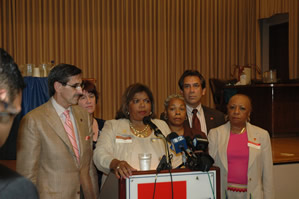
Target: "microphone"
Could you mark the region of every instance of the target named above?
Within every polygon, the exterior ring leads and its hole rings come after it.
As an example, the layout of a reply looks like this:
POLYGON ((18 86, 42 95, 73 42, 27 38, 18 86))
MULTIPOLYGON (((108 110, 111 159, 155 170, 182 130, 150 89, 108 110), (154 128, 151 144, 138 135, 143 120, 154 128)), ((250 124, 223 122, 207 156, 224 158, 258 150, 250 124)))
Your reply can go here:
POLYGON ((193 144, 193 141, 190 136, 185 136, 185 138, 188 148, 192 149, 190 150, 194 152, 195 150, 196 152, 196 150, 193 144))
POLYGON ((178 134, 174 132, 171 132, 167 137, 166 139, 172 144, 172 148, 177 154, 183 151, 186 152, 187 147, 188 149, 187 144, 185 138, 182 136, 178 136, 178 134))
POLYGON ((178 134, 174 132, 171 132, 171 133, 167 135, 166 140, 171 143, 171 140, 178 137, 178 134))
POLYGON ((143 118, 143 122, 145 125, 149 125, 154 131, 154 134, 158 137, 160 137, 165 138, 165 137, 159 129, 151 120, 150 116, 147 116, 143 118))
POLYGON ((196 136, 195 134, 193 141, 193 145, 195 149, 195 150, 200 151, 206 151, 209 143, 206 137, 202 137, 201 135, 197 134, 196 136))
POLYGON ((208 145, 209 143, 206 137, 207 136, 202 136, 198 134, 194 136, 193 143, 194 146, 193 147, 195 148, 194 153, 197 157, 196 164, 192 165, 193 167, 193 169, 201 171, 209 171, 209 170, 212 166, 214 163, 214 159, 207 153, 208 149, 208 145))
POLYGON ((168 147, 167 143, 166 138, 162 133, 158 127, 151 121, 151 117, 149 116, 147 116, 143 118, 143 122, 145 125, 149 125, 152 130, 153 128, 155 136, 162 138, 163 142, 164 141, 166 157, 165 154, 160 161, 160 162, 157 168, 157 172, 161 172, 159 171, 168 169, 167 170, 172 168, 171 165, 171 155, 169 153, 168 147))

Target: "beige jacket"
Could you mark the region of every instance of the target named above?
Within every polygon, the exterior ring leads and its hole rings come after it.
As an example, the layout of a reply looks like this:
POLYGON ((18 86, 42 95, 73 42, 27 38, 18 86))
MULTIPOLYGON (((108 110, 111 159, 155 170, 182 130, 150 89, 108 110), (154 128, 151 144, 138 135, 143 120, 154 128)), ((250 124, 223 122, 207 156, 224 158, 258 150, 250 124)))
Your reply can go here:
MULTIPOLYGON (((249 147, 248 177, 247 198, 270 199, 274 198, 273 171, 273 166, 271 144, 269 135, 267 131, 251 124, 247 123, 246 125, 248 137, 248 141, 254 143, 253 147, 249 147)), ((227 159, 227 147, 229 139, 230 131, 230 122, 228 122, 221 126, 214 129, 211 129, 208 135, 209 145, 209 151, 210 155, 214 158, 215 162, 215 166, 220 167, 221 175, 221 198, 226 199, 227 179, 228 166, 227 159)))
MULTIPOLYGON (((109 167, 111 162, 114 158, 121 160, 125 160, 132 165, 137 163, 133 161, 132 154, 135 146, 139 144, 137 138, 131 133, 128 119, 121 119, 117 120, 110 120, 106 121, 99 138, 94 153, 94 162, 98 169, 102 171, 107 175, 110 171, 109 167), (119 138, 130 138, 131 142, 118 142, 119 138)), ((151 153, 155 153, 158 157, 162 157, 165 153, 165 146, 163 140, 159 139, 152 133, 148 138, 153 141, 152 143, 155 147, 151 153)), ((170 132, 168 125, 164 121, 156 119, 152 120, 166 137, 170 132)), ((182 163, 182 156, 175 156, 174 154, 172 162, 173 168, 177 166, 182 163)), ((152 162, 152 169, 157 167, 158 164, 154 166, 152 162)))
POLYGON ((92 160, 92 134, 91 121, 88 113, 79 106, 73 106, 72 110, 79 136, 80 156, 80 164, 77 163, 73 149, 60 118, 54 108, 50 100, 49 101, 25 115, 20 124, 17 146, 17 171, 22 175, 28 178, 36 185, 41 198, 70 199, 80 198, 80 184, 84 193, 85 199, 93 199, 98 197, 98 192, 97 175, 92 160))

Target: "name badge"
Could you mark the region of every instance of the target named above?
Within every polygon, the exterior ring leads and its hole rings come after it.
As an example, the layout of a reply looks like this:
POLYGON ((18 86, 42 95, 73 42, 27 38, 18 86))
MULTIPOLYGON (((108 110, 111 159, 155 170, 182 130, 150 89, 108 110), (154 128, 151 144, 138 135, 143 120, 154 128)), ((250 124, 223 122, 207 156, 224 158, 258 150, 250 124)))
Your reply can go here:
POLYGON ((248 147, 251 147, 256 149, 260 149, 261 148, 261 144, 259 143, 255 143, 251 141, 248 141, 248 147))
POLYGON ((161 138, 152 138, 150 139, 152 143, 153 141, 153 143, 157 141, 161 140, 161 138))
POLYGON ((132 137, 129 135, 117 135, 116 138, 116 143, 132 143, 132 137))

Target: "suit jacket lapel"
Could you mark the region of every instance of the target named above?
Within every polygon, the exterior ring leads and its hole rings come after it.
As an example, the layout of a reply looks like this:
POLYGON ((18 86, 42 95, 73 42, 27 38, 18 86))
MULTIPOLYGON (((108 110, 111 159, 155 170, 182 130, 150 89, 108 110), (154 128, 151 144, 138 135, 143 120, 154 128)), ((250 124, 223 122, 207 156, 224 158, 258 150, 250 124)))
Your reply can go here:
POLYGON ((209 111, 207 110, 205 106, 202 106, 203 111, 205 119, 207 132, 208 135, 209 130, 210 130, 212 125, 211 122, 211 115, 209 111))
MULTIPOLYGON (((256 132, 253 131, 252 127, 248 122, 246 125, 247 130, 248 142, 259 143, 259 140, 257 140, 256 132)), ((250 168, 256 158, 257 154, 257 149, 252 148, 254 147, 249 147, 249 157, 248 168, 250 168)))
POLYGON ((219 151, 220 155, 219 154, 221 161, 224 166, 227 172, 228 168, 227 153, 227 151, 228 143, 230 135, 230 123, 228 122, 218 130, 220 131, 219 135, 220 135, 218 138, 218 143, 220 143, 218 147, 219 148, 224 150, 219 151))
POLYGON ((80 109, 79 109, 75 106, 72 107, 72 112, 75 120, 77 131, 79 139, 80 153, 80 158, 81 160, 84 156, 84 152, 85 153, 87 149, 84 147, 86 147, 85 143, 82 143, 88 141, 85 139, 92 139, 93 133, 88 131, 92 129, 89 129, 89 126, 83 125, 86 124, 91 125, 91 121, 86 122, 86 120, 92 119, 89 117, 82 117, 87 115, 82 114, 80 109), (88 134, 85 133, 87 132, 88 134), (88 129, 86 129, 87 127, 88 129))
POLYGON ((83 128, 81 124, 83 120, 81 117, 81 113, 80 115, 76 108, 72 107, 72 113, 74 117, 75 122, 76 124, 75 123, 77 130, 79 143, 78 144, 80 148, 80 155, 79 153, 80 159, 83 157, 84 150, 84 146, 82 142, 83 139, 84 141, 84 134, 83 136, 84 129, 81 128, 83 128))
POLYGON ((47 121, 49 125, 53 130, 53 132, 55 132, 65 144, 68 148, 71 154, 74 158, 76 160, 72 145, 70 141, 63 125, 60 118, 57 113, 50 100, 47 103, 45 114, 46 114, 48 118, 47 121))

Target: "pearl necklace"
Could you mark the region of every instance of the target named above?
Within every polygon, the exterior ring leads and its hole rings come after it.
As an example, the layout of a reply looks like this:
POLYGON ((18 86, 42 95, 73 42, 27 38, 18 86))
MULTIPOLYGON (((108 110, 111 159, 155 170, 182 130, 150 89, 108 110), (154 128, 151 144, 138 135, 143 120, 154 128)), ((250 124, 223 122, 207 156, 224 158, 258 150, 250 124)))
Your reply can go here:
POLYGON ((132 123, 131 122, 130 120, 129 124, 130 128, 131 128, 134 135, 141 138, 147 137, 147 131, 149 127, 149 125, 146 125, 144 129, 142 130, 141 131, 134 128, 132 123))

